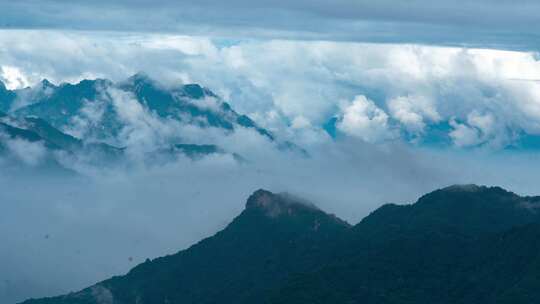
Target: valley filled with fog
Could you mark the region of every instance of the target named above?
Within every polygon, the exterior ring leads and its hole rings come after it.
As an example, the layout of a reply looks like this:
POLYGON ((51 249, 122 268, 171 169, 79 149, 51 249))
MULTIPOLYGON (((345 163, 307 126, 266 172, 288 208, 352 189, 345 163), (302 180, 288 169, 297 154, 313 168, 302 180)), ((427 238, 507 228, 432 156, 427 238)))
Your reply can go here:
POLYGON ((414 44, 389 44, 308 39, 237 39, 187 35, 56 30, 0 30, 0 249, 0 302, 10 303, 75 291, 111 276, 123 274, 146 259, 175 253, 222 229, 245 208, 246 200, 257 189, 288 193, 305 198, 323 210, 354 224, 385 203, 409 204, 428 191, 454 184, 498 185, 521 195, 540 195, 540 144, 540 60, 535 51, 414 44))
POLYGON ((145 163, 136 159, 101 167, 93 167, 69 158, 61 162, 72 169, 68 172, 25 165, 14 167, 5 163, 0 174, 0 199, 3 203, 0 225, 2 243, 2 297, 12 302, 26 298, 59 294, 74 291, 110 276, 124 273, 145 259, 177 252, 220 230, 243 209, 248 195, 260 188, 280 192, 285 191, 308 199, 324 210, 335 214, 353 224, 384 203, 411 203, 421 195, 436 188, 456 183, 475 183, 504 186, 521 194, 535 194, 538 177, 538 156, 534 154, 494 154, 480 151, 465 153, 415 148, 402 144, 374 145, 352 139, 309 147, 309 157, 290 151, 281 151, 255 131, 239 129, 237 134, 223 135, 223 146, 241 143, 236 151, 249 161, 239 162, 230 155, 208 155, 196 160, 181 155, 173 160, 145 163))

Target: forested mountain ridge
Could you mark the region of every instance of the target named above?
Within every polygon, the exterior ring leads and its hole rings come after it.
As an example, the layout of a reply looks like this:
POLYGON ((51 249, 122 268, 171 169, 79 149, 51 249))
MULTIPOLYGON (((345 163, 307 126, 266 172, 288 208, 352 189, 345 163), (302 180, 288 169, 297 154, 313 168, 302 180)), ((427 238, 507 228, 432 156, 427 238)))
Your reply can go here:
POLYGON ((111 278, 79 292, 52 298, 25 301, 24 304, 183 303, 381 303, 469 303, 473 302, 530 303, 540 299, 540 290, 536 288, 540 272, 540 247, 539 197, 522 197, 498 187, 467 185, 439 189, 422 197, 413 205, 384 205, 354 226, 322 211, 308 202, 286 194, 276 194, 263 190, 256 191, 247 201, 245 210, 223 230, 183 251, 138 265, 125 275, 111 278))

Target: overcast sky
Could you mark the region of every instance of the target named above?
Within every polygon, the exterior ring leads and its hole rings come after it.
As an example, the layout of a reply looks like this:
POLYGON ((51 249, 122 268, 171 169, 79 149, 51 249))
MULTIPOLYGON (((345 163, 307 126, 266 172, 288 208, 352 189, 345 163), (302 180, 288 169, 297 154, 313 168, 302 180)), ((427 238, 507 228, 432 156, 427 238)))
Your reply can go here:
POLYGON ((166 32, 188 35, 208 35, 240 38, 247 36, 282 38, 340 40, 379 42, 407 42, 452 45, 470 45, 517 49, 536 50, 540 44, 538 29, 540 25, 540 2, 533 0, 459 0, 455 1, 437 0, 416 0, 404 1, 382 0, 378 1, 362 0, 340 0, 332 1, 316 0, 276 1, 264 0, 260 1, 240 0, 224 1, 196 0, 167 1, 169 0, 101 1, 22 0, 18 1, 2 0, 0 4, 1 19, 0 27, 9 29, 18 28, 75 29, 121 31, 166 32))

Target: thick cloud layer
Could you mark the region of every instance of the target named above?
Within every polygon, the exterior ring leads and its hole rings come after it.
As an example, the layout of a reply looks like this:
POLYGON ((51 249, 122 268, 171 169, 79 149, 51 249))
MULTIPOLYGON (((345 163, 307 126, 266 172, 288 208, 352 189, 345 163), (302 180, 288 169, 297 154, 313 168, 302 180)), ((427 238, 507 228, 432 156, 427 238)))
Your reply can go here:
POLYGON ((237 111, 248 114, 265 127, 301 143, 321 140, 320 127, 333 117, 340 118, 337 128, 346 134, 374 142, 392 138, 401 138, 411 142, 430 141, 435 131, 440 130, 446 140, 459 147, 485 147, 497 149, 519 145, 524 137, 540 135, 540 65, 537 53, 402 45, 287 41, 279 40, 247 40, 227 43, 209 38, 180 36, 26 31, 0 31, 0 41, 5 47, 0 55, 0 62, 3 68, 1 76, 11 87, 34 83, 46 76, 55 82, 68 81, 74 82, 83 78, 105 77, 120 80, 138 71, 145 71, 167 83, 196 82, 207 86, 231 103, 237 111), (373 130, 376 134, 359 133, 359 121, 365 121, 366 131, 373 130), (370 105, 365 109, 359 109, 362 104, 370 105))
POLYGON ((540 5, 536 0, 507 1, 483 0, 466 1, 426 0, 403 1, 387 0, 380 1, 350 0, 324 1, 320 0, 280 1, 261 0, 257 1, 237 0, 224 2, 208 0, 202 1, 187 0, 177 1, 164 0, 116 1, 80 1, 34 0, 12 1, 5 0, 0 2, 2 17, 0 28, 39 28, 168 32, 224 36, 237 38, 249 36, 280 38, 341 40, 373 42, 397 42, 489 46, 512 48, 538 49, 540 40, 536 29, 540 27, 540 20, 537 15, 540 5))

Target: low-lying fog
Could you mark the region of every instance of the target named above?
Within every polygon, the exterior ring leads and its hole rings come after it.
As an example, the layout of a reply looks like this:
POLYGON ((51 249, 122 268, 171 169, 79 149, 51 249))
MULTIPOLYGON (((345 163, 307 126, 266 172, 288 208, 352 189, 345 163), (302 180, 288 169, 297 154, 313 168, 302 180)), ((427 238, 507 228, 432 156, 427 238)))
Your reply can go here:
POLYGON ((177 162, 154 165, 148 164, 117 168, 113 167, 82 171, 77 175, 56 175, 41 171, 5 169, 0 170, 0 241, 0 303, 12 303, 31 297, 50 296, 77 290, 114 275, 123 274, 142 261, 181 250, 225 227, 243 208, 247 197, 260 187, 276 192, 287 191, 307 198, 324 210, 355 224, 383 203, 410 203, 426 192, 454 183, 477 183, 503 186, 520 194, 540 193, 537 182, 540 176, 538 156, 521 153, 462 152, 421 149, 399 144, 373 145, 344 139, 339 142, 323 144, 316 149, 311 149, 309 158, 273 149, 270 145, 257 144, 246 163, 238 163, 229 155, 210 156, 197 161, 181 158, 177 162))

